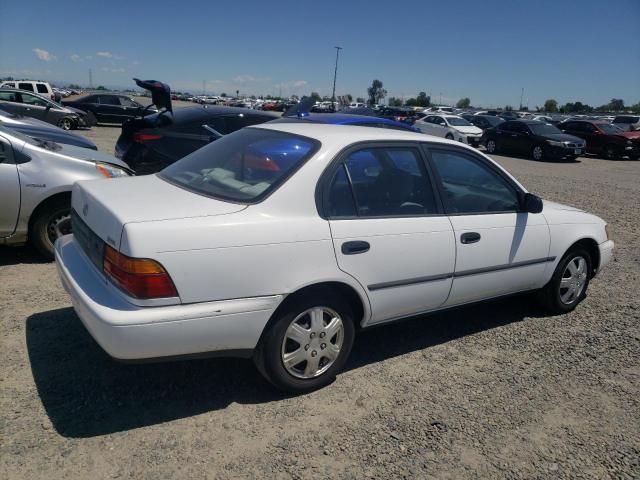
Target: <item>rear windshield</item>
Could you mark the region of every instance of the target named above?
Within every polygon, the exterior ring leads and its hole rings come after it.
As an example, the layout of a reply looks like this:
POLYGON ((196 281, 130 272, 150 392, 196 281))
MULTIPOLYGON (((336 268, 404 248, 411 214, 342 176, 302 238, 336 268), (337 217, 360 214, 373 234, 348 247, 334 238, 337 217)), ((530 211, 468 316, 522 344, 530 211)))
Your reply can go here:
POLYGON ((160 177, 185 189, 211 197, 246 203, 254 203, 267 196, 281 184, 298 168, 320 148, 320 142, 309 138, 272 130, 253 128, 245 128, 223 137, 196 151, 158 173, 160 177))
POLYGON ((608 134, 619 134, 623 132, 623 130, 618 127, 611 124, 601 123, 596 125, 605 133, 608 134))

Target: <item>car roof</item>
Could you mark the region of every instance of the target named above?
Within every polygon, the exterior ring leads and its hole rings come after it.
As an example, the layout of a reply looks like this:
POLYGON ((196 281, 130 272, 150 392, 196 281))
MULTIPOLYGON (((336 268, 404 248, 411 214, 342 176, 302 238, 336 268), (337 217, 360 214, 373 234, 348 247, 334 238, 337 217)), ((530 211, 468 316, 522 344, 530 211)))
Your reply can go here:
POLYGON ((14 88, 8 87, 0 87, 0 91, 5 92, 16 92, 29 94, 37 96, 46 100, 50 102, 51 100, 48 98, 36 92, 14 88))

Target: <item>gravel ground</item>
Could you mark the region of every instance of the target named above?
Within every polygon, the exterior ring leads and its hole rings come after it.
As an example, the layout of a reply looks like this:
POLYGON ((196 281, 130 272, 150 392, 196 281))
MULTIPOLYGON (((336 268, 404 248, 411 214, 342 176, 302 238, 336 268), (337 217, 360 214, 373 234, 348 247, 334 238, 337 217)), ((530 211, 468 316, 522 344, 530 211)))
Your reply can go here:
MULTIPOLYGON (((640 478, 640 338, 638 289, 640 285, 640 162, 613 162, 587 157, 576 163, 537 163, 526 159, 495 157, 532 191, 547 198, 589 210, 607 219, 613 228, 617 246, 615 262, 592 282, 587 299, 573 313, 560 317, 545 316, 524 296, 420 318, 362 333, 345 370, 329 388, 301 397, 286 397, 273 391, 246 360, 206 360, 165 364, 125 365, 112 361, 89 336, 74 313, 60 285, 53 264, 41 263, 30 248, 0 248, 0 477, 4 479, 107 478, 167 479, 172 478, 356 478, 640 478)), ((119 128, 98 127, 84 133, 110 154, 119 128)))

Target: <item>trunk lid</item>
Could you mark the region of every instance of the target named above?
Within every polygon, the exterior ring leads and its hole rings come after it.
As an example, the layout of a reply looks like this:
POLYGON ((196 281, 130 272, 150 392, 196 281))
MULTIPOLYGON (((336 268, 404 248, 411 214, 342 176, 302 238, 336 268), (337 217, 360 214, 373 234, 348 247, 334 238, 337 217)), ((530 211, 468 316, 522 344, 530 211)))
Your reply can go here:
POLYGON ((247 206, 204 197, 187 191, 169 183, 154 175, 140 177, 125 177, 107 180, 83 181, 74 184, 72 192, 72 208, 89 229, 103 241, 117 249, 120 248, 121 234, 126 223, 160 221, 180 218, 213 216, 230 214, 244 210, 247 206))

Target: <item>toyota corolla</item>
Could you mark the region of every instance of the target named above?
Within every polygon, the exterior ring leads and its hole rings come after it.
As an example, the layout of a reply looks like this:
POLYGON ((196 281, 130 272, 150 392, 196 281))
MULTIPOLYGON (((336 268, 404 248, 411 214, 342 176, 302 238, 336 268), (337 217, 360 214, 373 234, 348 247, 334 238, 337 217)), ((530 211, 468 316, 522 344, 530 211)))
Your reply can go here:
POLYGON ((307 123, 276 123, 242 129, 198 150, 154 176, 123 178, 116 182, 82 181, 75 184, 72 197, 73 234, 62 237, 55 243, 58 272, 81 320, 104 350, 119 360, 156 359, 205 354, 250 356, 264 376, 278 388, 298 393, 328 385, 345 364, 357 332, 368 327, 420 314, 532 290, 554 315, 570 311, 584 299, 590 280, 612 259, 613 245, 606 223, 594 215, 536 197, 487 156, 464 144, 411 132, 307 123))

